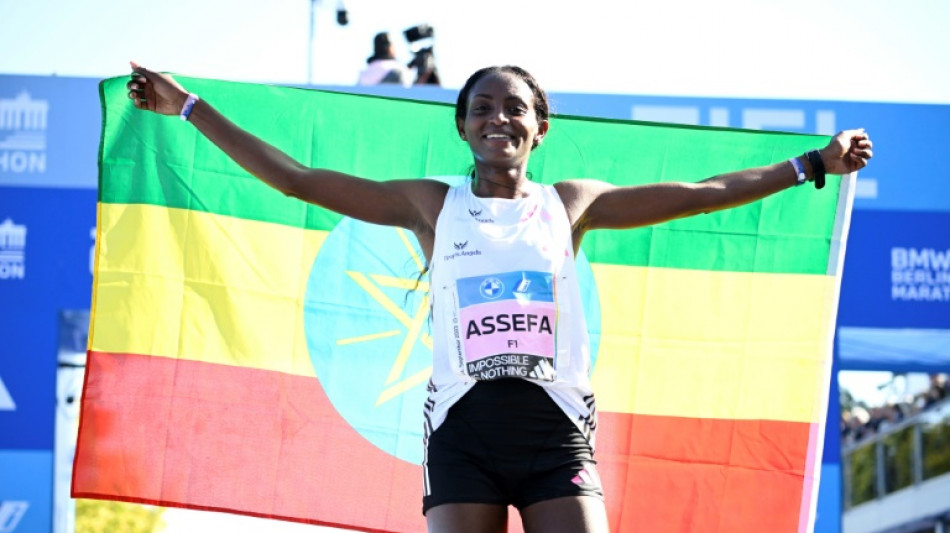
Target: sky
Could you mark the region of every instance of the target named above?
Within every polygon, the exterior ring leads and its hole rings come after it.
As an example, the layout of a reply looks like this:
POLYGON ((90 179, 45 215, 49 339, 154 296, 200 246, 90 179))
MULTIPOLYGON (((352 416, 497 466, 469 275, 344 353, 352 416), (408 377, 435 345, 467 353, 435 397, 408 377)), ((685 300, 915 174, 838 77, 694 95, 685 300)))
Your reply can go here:
MULTIPOLYGON (((475 69, 492 64, 517 64, 531 71, 549 92, 605 93, 672 96, 766 98, 950 104, 950 2, 943 0, 719 0, 712 2, 697 0, 565 0, 560 2, 503 0, 456 2, 445 0, 346 0, 349 24, 341 27, 336 20, 340 0, 165 0, 157 3, 99 0, 0 0, 0 74, 56 75, 102 78, 125 75, 130 59, 154 69, 198 77, 296 85, 353 85, 372 50, 372 35, 383 30, 397 33, 423 22, 435 28, 434 52, 444 87, 458 88, 475 69)), ((208 530, 314 532, 322 528, 204 512, 168 510, 166 533, 188 533, 208 530)), ((842 373, 842 383, 860 397, 876 402, 885 396, 891 373, 851 373, 842 373)), ((398 59, 408 62, 412 55, 405 42, 396 39, 398 59)))
MULTIPOLYGON (((343 27, 336 23, 337 0, 245 0, 166 0, 157 4, 103 0, 0 0, 0 73, 106 77, 126 74, 129 59, 155 69, 200 77, 287 84, 311 83, 325 85, 351 85, 371 52, 372 35, 381 30, 398 32, 424 22, 435 27, 435 53, 444 87, 459 88, 470 73, 488 64, 513 63, 529 69, 549 91, 716 97, 724 96, 895 102, 950 103, 950 39, 944 26, 950 18, 950 2, 943 0, 719 0, 712 2, 696 0, 597 0, 549 2, 522 0, 481 0, 469 3, 440 0, 346 0, 350 23, 343 27), (308 69, 311 6, 313 11, 312 69, 308 69)), ((404 43, 399 41, 401 60, 410 59, 404 43)))

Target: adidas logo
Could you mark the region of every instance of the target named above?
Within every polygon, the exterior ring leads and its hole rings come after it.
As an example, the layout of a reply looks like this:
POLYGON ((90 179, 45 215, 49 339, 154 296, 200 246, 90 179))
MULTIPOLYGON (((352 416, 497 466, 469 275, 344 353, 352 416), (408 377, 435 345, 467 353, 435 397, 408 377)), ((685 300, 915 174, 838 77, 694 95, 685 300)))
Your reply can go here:
POLYGON ((595 489, 601 489, 601 481, 593 465, 587 465, 574 476, 571 481, 578 486, 594 488, 595 489))
POLYGON ((554 381, 555 375, 555 371, 552 365, 545 359, 541 359, 529 373, 531 378, 543 381, 554 381))

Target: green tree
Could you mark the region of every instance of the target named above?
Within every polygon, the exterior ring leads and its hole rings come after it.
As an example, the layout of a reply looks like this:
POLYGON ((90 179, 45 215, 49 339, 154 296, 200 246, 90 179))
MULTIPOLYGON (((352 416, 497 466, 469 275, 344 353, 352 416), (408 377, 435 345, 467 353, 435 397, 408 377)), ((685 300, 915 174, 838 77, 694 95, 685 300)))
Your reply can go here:
POLYGON ((75 533, 159 533, 165 525, 162 519, 164 508, 112 501, 76 499, 76 512, 75 533))
POLYGON ((844 388, 839 388, 839 403, 841 410, 842 414, 850 411, 852 407, 854 407, 856 403, 852 394, 850 391, 844 388))

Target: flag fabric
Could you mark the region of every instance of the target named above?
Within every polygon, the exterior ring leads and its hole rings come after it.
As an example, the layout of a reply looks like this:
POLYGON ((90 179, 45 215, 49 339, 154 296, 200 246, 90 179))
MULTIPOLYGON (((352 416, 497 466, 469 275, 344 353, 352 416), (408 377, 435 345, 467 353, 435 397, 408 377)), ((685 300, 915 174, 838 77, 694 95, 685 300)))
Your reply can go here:
MULTIPOLYGON (((432 362, 425 260, 410 232, 362 223, 282 195, 241 170, 186 123, 134 109, 126 96, 125 77, 101 83, 103 113, 95 269, 87 368, 73 481, 73 496, 223 511, 370 531, 421 531, 423 403, 432 362)), ((813 526, 830 373, 832 340, 853 178, 830 176, 826 188, 797 187, 743 207, 631 230, 594 231, 586 236, 578 260, 593 355, 592 377, 599 418, 596 452, 612 531, 804 532, 813 526)), ((456 133, 452 108, 444 104, 189 78, 181 82, 244 127, 307 165, 334 169, 377 180, 426 177, 458 182, 471 166, 471 154, 456 133)), ((773 163, 826 144, 826 137, 554 116, 549 134, 531 159, 531 178, 547 184, 570 178, 595 178, 621 185, 697 180, 727 171, 773 163)))

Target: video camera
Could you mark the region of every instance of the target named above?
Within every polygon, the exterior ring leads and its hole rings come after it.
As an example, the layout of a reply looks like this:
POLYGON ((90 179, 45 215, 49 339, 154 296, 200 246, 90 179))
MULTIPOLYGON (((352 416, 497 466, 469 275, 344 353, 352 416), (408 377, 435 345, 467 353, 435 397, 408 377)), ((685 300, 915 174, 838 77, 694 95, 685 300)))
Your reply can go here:
POLYGON ((424 39, 433 38, 434 36, 434 31, 432 27, 426 24, 422 24, 409 28, 404 31, 404 36, 409 43, 414 43, 424 39))

